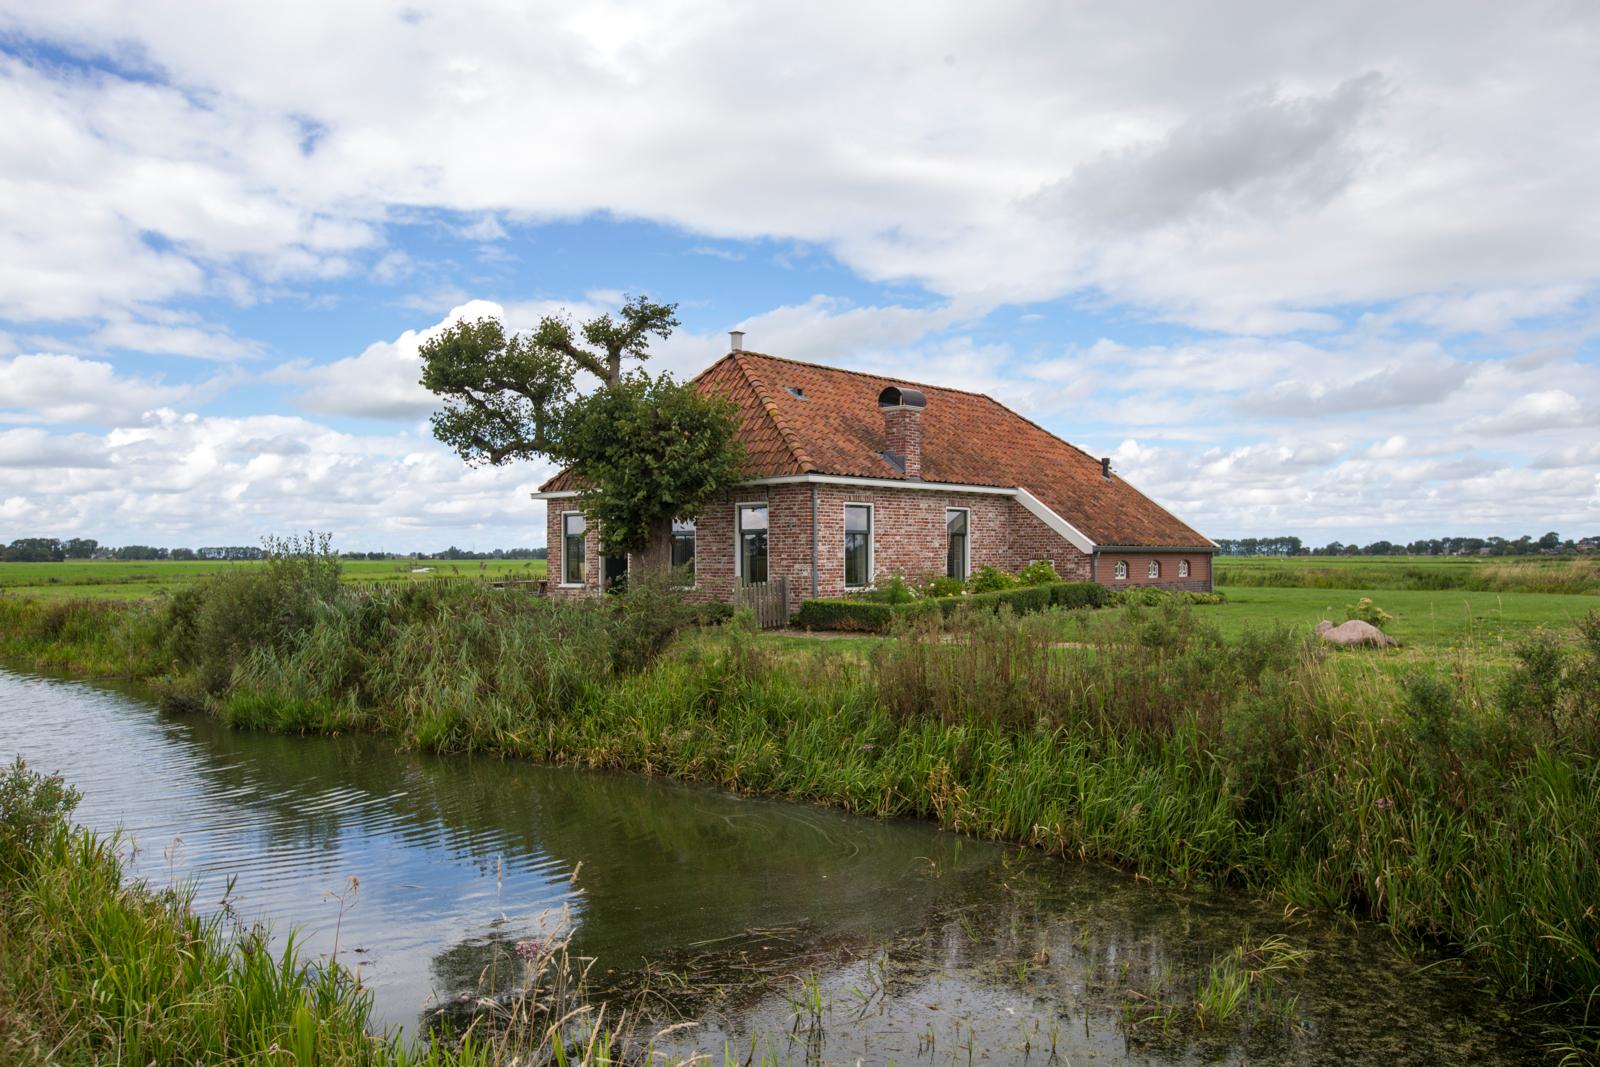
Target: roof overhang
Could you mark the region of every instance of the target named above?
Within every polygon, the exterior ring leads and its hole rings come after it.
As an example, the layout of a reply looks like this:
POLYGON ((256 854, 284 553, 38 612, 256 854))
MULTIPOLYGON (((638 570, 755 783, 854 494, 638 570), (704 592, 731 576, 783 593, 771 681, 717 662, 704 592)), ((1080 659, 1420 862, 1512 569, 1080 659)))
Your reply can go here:
MULTIPOLYGON (((981 494, 1012 498, 1056 533, 1083 552, 1092 553, 1099 548, 1089 537, 1024 488, 925 481, 809 473, 805 474, 759 478, 741 482, 740 486, 761 486, 817 484, 934 492, 981 494)), ((577 498, 580 494, 577 489, 530 493, 535 500, 557 500, 577 498)))
POLYGON ((1129 553, 1185 552, 1214 553, 1219 552, 1219 547, 1212 541, 1204 545, 1102 545, 1097 548, 1102 554, 1118 552, 1129 553))

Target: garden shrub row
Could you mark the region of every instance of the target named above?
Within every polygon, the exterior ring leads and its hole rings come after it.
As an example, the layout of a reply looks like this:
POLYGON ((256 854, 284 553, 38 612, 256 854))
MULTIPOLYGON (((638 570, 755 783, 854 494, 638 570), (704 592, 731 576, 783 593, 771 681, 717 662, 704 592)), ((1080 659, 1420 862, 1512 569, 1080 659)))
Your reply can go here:
POLYGON ((999 612, 1004 606, 1016 614, 1025 614, 1051 607, 1074 608, 1102 607, 1109 603, 1110 593, 1104 586, 1090 582, 1056 582, 956 597, 927 598, 903 604, 892 604, 860 599, 812 599, 804 601, 794 619, 794 624, 805 629, 882 633, 888 631, 896 619, 915 619, 939 614, 946 619, 963 610, 999 612))

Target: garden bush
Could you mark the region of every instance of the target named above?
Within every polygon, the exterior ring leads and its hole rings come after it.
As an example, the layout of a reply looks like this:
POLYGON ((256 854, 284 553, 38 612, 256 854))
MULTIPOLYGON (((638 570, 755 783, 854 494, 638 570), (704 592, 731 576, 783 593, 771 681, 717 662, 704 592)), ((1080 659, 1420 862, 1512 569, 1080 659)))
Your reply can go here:
POLYGON ((1021 569, 1016 576, 1019 583, 1025 586, 1032 586, 1060 582, 1061 580, 1050 560, 1039 560, 1031 563, 1021 569))
POLYGON ((1017 582, 1014 577, 991 565, 986 565, 977 569, 967 580, 966 586, 968 593, 977 594, 999 591, 1015 587, 1017 582))
POLYGON ((803 601, 794 623, 805 629, 887 633, 897 624, 928 618, 950 619, 963 612, 995 613, 1007 608, 1014 615, 1029 614, 1053 607, 1070 609, 1100 607, 1109 602, 1109 593, 1103 586, 1089 582, 1056 582, 1046 585, 1027 586, 965 596, 931 597, 905 604, 893 605, 863 599, 815 599, 803 601))

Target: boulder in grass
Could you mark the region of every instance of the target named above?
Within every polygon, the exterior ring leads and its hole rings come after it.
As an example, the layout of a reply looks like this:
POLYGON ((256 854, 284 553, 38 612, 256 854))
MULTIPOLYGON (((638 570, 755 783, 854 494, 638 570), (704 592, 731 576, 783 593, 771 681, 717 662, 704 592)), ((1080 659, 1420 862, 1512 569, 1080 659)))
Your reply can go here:
POLYGON ((1360 620, 1351 620, 1336 626, 1328 620, 1322 620, 1314 627, 1314 633, 1324 641, 1337 645, 1347 647, 1369 646, 1378 647, 1392 647, 1399 643, 1370 623, 1360 620))

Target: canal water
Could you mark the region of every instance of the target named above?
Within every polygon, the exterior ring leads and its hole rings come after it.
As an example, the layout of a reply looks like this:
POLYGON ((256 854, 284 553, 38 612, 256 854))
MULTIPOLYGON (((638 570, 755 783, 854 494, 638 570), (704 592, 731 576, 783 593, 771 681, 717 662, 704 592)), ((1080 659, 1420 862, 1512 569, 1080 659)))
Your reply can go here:
MULTIPOLYGON (((1539 1062, 1538 1037, 1450 962, 1407 953, 1378 931, 1228 894, 1160 889, 1117 872, 951 835, 923 822, 871 820, 793 803, 747 799, 643 777, 406 752, 375 737, 297 737, 230 731, 203 717, 165 714, 135 691, 0 669, 0 759, 20 754, 37 770, 59 772, 83 793, 78 822, 123 835, 133 874, 157 885, 188 882, 202 911, 229 905, 244 919, 296 937, 308 956, 337 955, 374 995, 376 1024, 413 1033, 432 1010, 478 993, 504 992, 514 944, 567 932, 600 981, 648 1027, 685 1022, 655 1043, 670 1058, 707 1052, 793 1063, 1338 1063, 1539 1062), (1255 987, 1242 1012, 1221 1023, 1196 1013, 1196 1000, 1220 961, 1265 943, 1308 956, 1255 987)), ((1265 957, 1247 952, 1246 970, 1265 957)))

